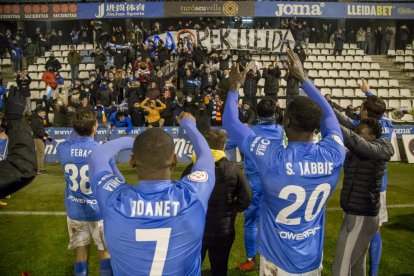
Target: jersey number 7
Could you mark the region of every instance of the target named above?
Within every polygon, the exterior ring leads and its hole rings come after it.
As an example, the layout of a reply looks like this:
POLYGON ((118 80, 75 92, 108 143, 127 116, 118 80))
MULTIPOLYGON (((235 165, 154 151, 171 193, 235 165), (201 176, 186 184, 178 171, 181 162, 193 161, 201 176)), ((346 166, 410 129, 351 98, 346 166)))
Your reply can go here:
POLYGON ((141 242, 146 242, 155 241, 156 243, 155 251, 150 273, 148 274, 151 276, 161 276, 163 271, 164 265, 166 260, 171 232, 171 228, 160 228, 158 229, 136 229, 135 233, 136 235, 136 241, 141 242))

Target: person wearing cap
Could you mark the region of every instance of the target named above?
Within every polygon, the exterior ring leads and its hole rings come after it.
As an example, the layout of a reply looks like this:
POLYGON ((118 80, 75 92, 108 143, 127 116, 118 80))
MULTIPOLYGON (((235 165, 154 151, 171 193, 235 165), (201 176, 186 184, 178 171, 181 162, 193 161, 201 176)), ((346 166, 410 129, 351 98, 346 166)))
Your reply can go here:
POLYGON ((44 107, 39 106, 35 109, 35 113, 31 122, 31 124, 35 146, 37 161, 38 169, 37 174, 43 174, 46 172, 44 167, 45 149, 45 144, 46 140, 52 140, 51 136, 47 132, 46 134, 44 123, 44 119, 46 115, 46 111, 44 107))
POLYGON ((242 105, 239 109, 239 118, 242 123, 248 125, 252 125, 256 119, 256 114, 254 110, 252 108, 252 104, 250 100, 244 99, 242 103, 242 105))
POLYGON ((48 60, 46 61, 45 68, 46 70, 50 70, 48 69, 51 68, 56 72, 58 71, 62 68, 61 64, 58 59, 56 59, 53 53, 51 53, 48 60))

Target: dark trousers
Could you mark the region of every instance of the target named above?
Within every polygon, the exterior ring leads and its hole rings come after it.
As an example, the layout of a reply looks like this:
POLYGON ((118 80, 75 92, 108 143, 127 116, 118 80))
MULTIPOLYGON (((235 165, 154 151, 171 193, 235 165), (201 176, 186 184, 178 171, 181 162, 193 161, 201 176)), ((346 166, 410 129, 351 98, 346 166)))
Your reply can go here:
POLYGON ((342 49, 334 49, 333 51, 333 55, 336 56, 337 54, 342 55, 342 49))
POLYGON ((213 238, 203 238, 201 254, 203 262, 205 257, 207 250, 208 252, 209 258, 211 266, 211 276, 225 276, 227 275, 229 255, 235 238, 235 231, 233 233, 223 237, 213 238))

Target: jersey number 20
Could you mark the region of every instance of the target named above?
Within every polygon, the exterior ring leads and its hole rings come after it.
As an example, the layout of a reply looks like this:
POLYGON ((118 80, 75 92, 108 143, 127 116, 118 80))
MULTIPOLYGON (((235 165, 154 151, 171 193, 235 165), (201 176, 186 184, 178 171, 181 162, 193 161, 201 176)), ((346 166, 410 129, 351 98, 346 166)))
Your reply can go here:
MULTIPOLYGON (((290 185, 285 187, 281 190, 279 194, 279 198, 287 200, 291 194, 296 196, 295 202, 280 211, 276 218, 276 222, 288 225, 300 225, 302 217, 288 218, 291 214, 298 210, 306 201, 306 193, 305 189, 300 186, 294 185, 290 185)), ((310 196, 308 200, 305 212, 304 218, 307 222, 311 221, 317 217, 325 203, 330 193, 331 187, 328 183, 324 183, 317 186, 310 196), (314 212, 316 202, 321 193, 323 193, 322 197, 315 213, 314 212)))
POLYGON ((71 190, 75 192, 79 190, 84 194, 90 194, 92 193, 92 189, 86 185, 89 184, 89 178, 87 174, 89 169, 88 165, 81 166, 79 170, 77 166, 73 164, 66 164, 64 168, 65 172, 69 177, 72 183, 73 184, 69 185, 71 190), (79 177, 79 182, 78 180, 79 177))

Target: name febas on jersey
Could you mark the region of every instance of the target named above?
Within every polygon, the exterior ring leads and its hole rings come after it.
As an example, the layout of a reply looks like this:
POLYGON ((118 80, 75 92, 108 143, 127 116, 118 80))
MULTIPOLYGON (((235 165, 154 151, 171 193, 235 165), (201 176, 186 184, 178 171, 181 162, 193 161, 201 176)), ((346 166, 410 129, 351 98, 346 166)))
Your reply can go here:
POLYGON ((92 191, 89 180, 89 171, 88 158, 94 147, 99 144, 90 137, 79 137, 75 138, 70 138, 60 144, 57 150, 61 164, 63 169, 66 182, 65 197, 65 203, 68 215, 72 220, 87 221, 94 221, 102 219, 97 201, 92 191))
POLYGON ((256 162, 262 176, 264 175, 262 182, 263 194, 263 205, 258 236, 259 243, 258 250, 263 256, 287 272, 297 274, 312 271, 320 266, 322 254, 325 217, 324 213, 326 201, 334 190, 341 170, 342 161, 333 154, 327 153, 330 147, 334 148, 344 147, 341 138, 335 134, 316 144, 312 142, 306 143, 292 143, 285 148, 276 142, 259 137, 252 138, 249 148, 250 154, 256 162))

